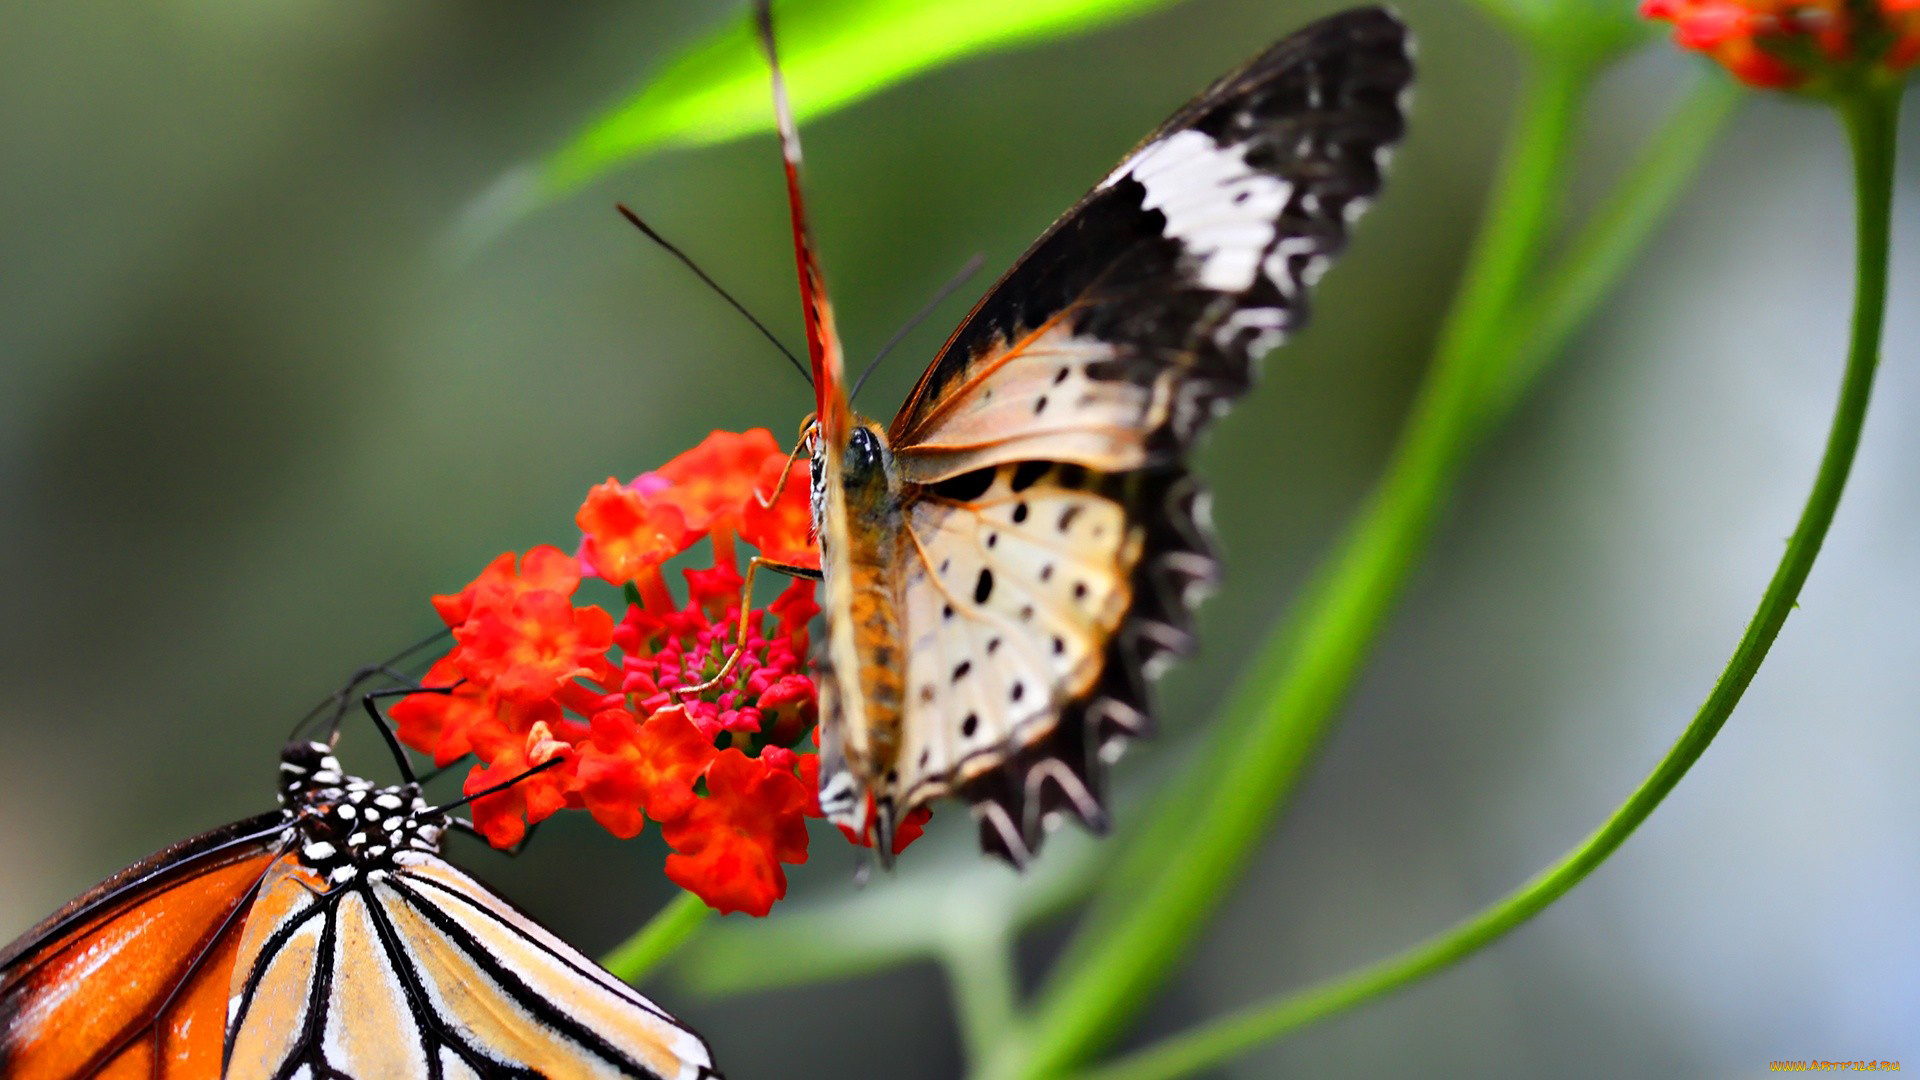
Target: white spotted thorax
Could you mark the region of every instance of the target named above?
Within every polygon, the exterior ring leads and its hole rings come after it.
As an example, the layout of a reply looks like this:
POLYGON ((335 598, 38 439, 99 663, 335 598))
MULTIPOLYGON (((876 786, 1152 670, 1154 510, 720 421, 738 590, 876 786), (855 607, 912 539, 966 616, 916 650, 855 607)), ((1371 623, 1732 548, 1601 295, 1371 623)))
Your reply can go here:
POLYGON ((393 868, 415 864, 438 852, 446 823, 445 815, 432 812, 416 784, 384 786, 345 773, 328 745, 322 743, 291 743, 282 754, 280 801, 297 836, 297 859, 303 867, 332 885, 345 885, 364 874, 369 881, 381 881, 393 868))

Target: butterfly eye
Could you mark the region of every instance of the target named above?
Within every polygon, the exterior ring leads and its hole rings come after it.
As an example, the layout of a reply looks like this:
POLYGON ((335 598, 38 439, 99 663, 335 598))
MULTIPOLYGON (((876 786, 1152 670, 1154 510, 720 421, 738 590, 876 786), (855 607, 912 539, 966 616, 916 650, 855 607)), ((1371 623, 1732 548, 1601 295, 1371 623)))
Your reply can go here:
POLYGON ((882 453, 879 441, 869 429, 857 427, 850 436, 846 454, 846 463, 849 470, 869 470, 881 468, 882 463, 882 453))

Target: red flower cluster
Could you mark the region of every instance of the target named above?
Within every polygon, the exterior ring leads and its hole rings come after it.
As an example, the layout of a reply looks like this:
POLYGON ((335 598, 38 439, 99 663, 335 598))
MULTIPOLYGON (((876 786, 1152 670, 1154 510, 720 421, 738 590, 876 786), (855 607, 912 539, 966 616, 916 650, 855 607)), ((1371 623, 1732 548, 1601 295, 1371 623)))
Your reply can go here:
POLYGON ((1673 22, 1678 45, 1707 53, 1743 82, 1762 88, 1811 89, 1826 77, 1845 71, 1876 71, 1898 77, 1920 62, 1920 0, 1642 0, 1642 16, 1673 22))
MULTIPOLYGON (((764 915, 787 888, 782 866, 807 859, 806 816, 820 816, 816 792, 817 754, 808 738, 817 720, 816 686, 804 672, 809 622, 816 612, 811 581, 796 580, 770 606, 748 612, 740 649, 742 588, 736 540, 783 564, 818 565, 810 531, 806 463, 793 463, 767 430, 740 433, 715 432, 698 446, 627 485, 610 480, 591 489, 576 518, 583 535, 577 556, 546 546, 500 556, 460 593, 433 599, 457 644, 422 680, 437 692, 411 695, 391 710, 401 739, 446 765, 470 753, 479 759, 464 783, 468 793, 504 782, 557 757, 562 762, 473 803, 474 822, 496 847, 517 844, 529 826, 564 808, 583 808, 617 837, 634 837, 650 817, 674 852, 666 861, 667 876, 721 911, 764 915), (705 539, 713 552, 711 567, 683 570, 688 599, 675 601, 661 566, 705 539), (575 599, 585 577, 621 587, 628 603, 621 617, 575 599)), ((899 847, 913 838, 902 828, 899 847)))

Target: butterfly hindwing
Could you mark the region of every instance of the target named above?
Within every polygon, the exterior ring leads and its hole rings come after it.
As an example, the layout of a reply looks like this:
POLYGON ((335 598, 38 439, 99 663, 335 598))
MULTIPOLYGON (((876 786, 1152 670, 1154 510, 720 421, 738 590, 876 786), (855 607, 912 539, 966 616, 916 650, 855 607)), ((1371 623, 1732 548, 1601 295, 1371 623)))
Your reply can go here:
POLYGON ((1031 742, 1038 728, 1050 727, 1061 704, 1090 690, 1102 667, 1101 646, 1114 632, 1131 603, 1130 574, 1140 548, 1122 502, 1085 485, 1086 469, 1037 463, 977 470, 935 486, 909 505, 906 524, 907 544, 918 556, 907 561, 904 590, 911 636, 906 687, 916 710, 903 735, 901 800, 912 804, 993 769, 1004 748, 1031 742))
POLYGON ((986 849, 1022 863, 1060 812, 1102 828, 1101 766, 1152 724, 1147 684, 1159 661, 1188 651, 1192 603, 1214 575, 1202 492, 1181 461, 1204 425, 1251 385, 1254 361, 1306 321, 1308 289, 1345 245, 1350 225, 1378 191, 1385 158, 1403 129, 1402 99, 1412 76, 1405 27, 1379 8, 1334 15, 1278 43, 1179 111, 1035 243, 954 333, 886 433, 901 486, 903 639, 909 643, 899 776, 868 779, 900 814, 939 794, 956 793, 972 802, 986 849))

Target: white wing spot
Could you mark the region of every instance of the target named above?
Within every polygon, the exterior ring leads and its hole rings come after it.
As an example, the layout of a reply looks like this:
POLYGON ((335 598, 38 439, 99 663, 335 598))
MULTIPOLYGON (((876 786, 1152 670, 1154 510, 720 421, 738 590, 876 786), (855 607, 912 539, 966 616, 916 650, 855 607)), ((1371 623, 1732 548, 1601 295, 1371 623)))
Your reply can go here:
POLYGON ((1182 130, 1149 145, 1107 179, 1103 187, 1129 175, 1144 187, 1143 209, 1158 210, 1166 217, 1165 234, 1180 241, 1188 255, 1197 262, 1199 284, 1221 292, 1241 292, 1251 287, 1260 271, 1260 258, 1275 238, 1276 222, 1293 190, 1291 183, 1246 164, 1246 146, 1223 147, 1202 131, 1182 130))

